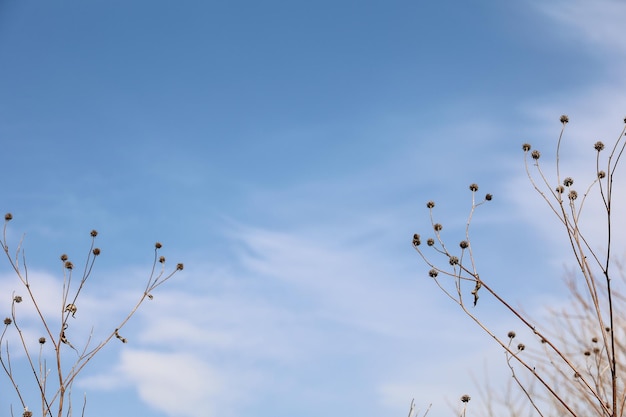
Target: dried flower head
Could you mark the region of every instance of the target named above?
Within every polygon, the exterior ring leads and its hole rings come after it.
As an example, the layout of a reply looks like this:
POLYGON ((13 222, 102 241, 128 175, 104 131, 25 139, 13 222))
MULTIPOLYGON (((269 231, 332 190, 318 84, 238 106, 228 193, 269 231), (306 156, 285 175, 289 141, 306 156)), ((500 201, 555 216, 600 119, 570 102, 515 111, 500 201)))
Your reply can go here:
POLYGON ((38 341, 39 341, 40 345, 41 343, 42 345, 46 343, 46 338, 44 337, 40 337, 38 341))
POLYGON ((514 331, 509 331, 507 335, 507 337, 511 339, 515 338, 516 334, 514 331))
POLYGON ((459 258, 455 256, 451 256, 450 255, 449 260, 450 265, 458 265, 459 263, 459 258))
POLYGON ((573 185, 574 180, 570 177, 566 177, 563 182, 563 185, 567 187, 573 185))
POLYGON ((162 248, 162 244, 160 242, 156 242, 155 244, 155 248, 158 249, 162 248))
POLYGON ((65 268, 69 270, 72 270, 73 268, 73 263, 69 261, 66 261, 64 265, 65 268))
POLYGON ((413 239, 413 245, 415 246, 419 246, 421 244, 420 235, 418 234, 414 234, 413 239))
POLYGON ((567 124, 569 121, 569 119, 567 115, 562 115, 560 118, 560 122, 563 124, 567 124))
POLYGON ((430 209, 435 207, 435 202, 431 200, 427 202, 426 206, 430 209))
POLYGON ((531 145, 528 143, 524 143, 522 146, 523 151, 526 152, 530 150, 531 149, 531 145))
POLYGON ((163 262, 164 264, 166 260, 165 256, 160 256, 158 260, 158 262, 163 264, 163 262))
POLYGON ((432 278, 433 278, 437 277, 438 273, 439 272, 435 269, 431 269, 429 272, 429 276, 432 278))
POLYGON ((533 150, 531 154, 531 157, 536 160, 538 160, 539 159, 541 155, 539 151, 537 150, 533 150))
POLYGON ((13 301, 16 303, 21 303, 23 301, 22 296, 18 295, 16 295, 15 297, 14 295, 13 301))
POLYGON ((603 150, 605 146, 602 141, 598 141, 594 144, 594 148, 599 152, 603 150))
POLYGON ((98 233, 95 229, 93 231, 92 229, 90 233, 91 237, 95 237, 99 234, 98 233))
POLYGON ((6 213, 4 219, 5 217, 5 221, 9 221, 12 220, 13 217, 11 213, 6 213))
POLYGON ((558 185, 555 190, 558 194, 562 194, 565 190, 564 186, 560 185, 558 185))
POLYGON ((523 351, 525 349, 525 345, 523 343, 519 343, 517 347, 519 351, 523 351))
POLYGON ((32 411, 30 411, 26 409, 23 413, 22 417, 32 417, 33 414, 32 411))
POLYGON ((101 251, 101 249, 99 248, 94 248, 92 252, 93 252, 94 256, 96 256, 100 255, 101 251))
POLYGON ((590 356, 591 354, 592 353, 588 350, 586 350, 583 352, 584 356, 590 356))
POLYGON ((6 325, 10 325, 12 323, 12 319, 8 317, 4 319, 4 324, 6 325))
POLYGON ((576 191, 575 190, 571 190, 568 194, 568 196, 569 200, 573 201, 577 199, 578 195, 576 191))
POLYGON ((486 194, 485 199, 487 201, 491 201, 493 197, 492 194, 488 194, 490 193, 486 194))
POLYGON ((427 245, 429 246, 433 246, 435 244, 435 240, 432 238, 428 238, 427 241, 427 245))
POLYGON ((435 223, 433 226, 434 230, 438 232, 442 230, 443 227, 442 226, 440 223, 435 223))
POLYGON ((597 173, 599 174, 597 174, 599 179, 601 179, 605 178, 606 175, 605 171, 602 170, 597 173))
POLYGON ((479 191, 478 190, 478 185, 476 183, 472 183, 471 185, 470 183, 469 189, 473 192, 479 191))
POLYGON ((176 270, 180 270, 179 271, 184 269, 184 264, 182 263, 178 263, 176 267, 176 270))
POLYGON ((60 259, 64 262, 68 260, 68 256, 66 254, 62 254, 60 257, 60 259))
POLYGON ((466 241, 464 240, 460 242, 459 246, 463 249, 465 249, 469 247, 469 243, 466 241))
POLYGON ((597 343, 598 342, 598 338, 596 337, 592 337, 591 341, 594 343, 597 343))
POLYGON ((471 399, 471 397, 469 395, 465 394, 466 395, 462 395, 461 398, 460 398, 463 403, 468 403, 471 399))

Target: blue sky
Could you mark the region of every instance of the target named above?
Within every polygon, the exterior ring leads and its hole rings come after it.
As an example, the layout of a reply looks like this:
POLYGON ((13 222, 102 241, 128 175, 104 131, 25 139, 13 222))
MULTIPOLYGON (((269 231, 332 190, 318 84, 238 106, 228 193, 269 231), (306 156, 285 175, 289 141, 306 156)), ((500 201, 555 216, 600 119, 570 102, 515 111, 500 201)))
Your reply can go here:
MULTIPOLYGON (((428 230, 426 200, 434 199, 452 240, 463 231, 471 181, 496 197, 477 214, 475 242, 482 275, 500 274, 499 288, 532 309, 559 295, 562 249, 554 243, 548 217, 524 179, 521 144, 526 141, 550 146, 558 136, 560 114, 569 113, 572 142, 586 143, 619 132, 626 104, 624 76, 626 47, 622 31, 626 8, 620 1, 393 1, 148 1, 0 1, 0 161, 4 182, 0 196, 0 209, 14 214, 9 236, 15 246, 23 232, 29 267, 48 303, 61 276, 57 258, 63 251, 80 259, 88 249, 90 229, 97 228, 103 253, 80 311, 96 332, 107 330, 140 291, 149 270, 154 242, 159 240, 170 263, 185 262, 185 271, 161 289, 128 327, 128 345, 113 343, 88 368, 74 390, 88 393, 88 415, 194 416, 405 416, 412 397, 422 408, 433 402, 432 416, 448 415, 465 392, 479 400, 471 374, 481 379, 484 365, 496 369, 501 362, 491 341, 477 331, 438 291, 411 246, 411 234, 428 230)), ((0 271, 7 312, 10 292, 19 286, 5 265, 0 271)), ((507 330, 510 320, 495 316, 493 326, 507 330)), ((584 156, 573 148, 569 155, 575 168, 584 156)), ((18 402, 3 394, 0 406, 18 402)))

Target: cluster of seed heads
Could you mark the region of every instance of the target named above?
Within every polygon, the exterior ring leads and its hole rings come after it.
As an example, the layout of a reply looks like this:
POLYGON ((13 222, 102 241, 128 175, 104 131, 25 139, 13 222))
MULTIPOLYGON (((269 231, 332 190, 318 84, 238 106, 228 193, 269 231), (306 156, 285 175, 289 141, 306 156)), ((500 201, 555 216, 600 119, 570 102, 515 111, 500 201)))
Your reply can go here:
MULTIPOLYGON (((449 255, 448 256, 449 265, 454 266, 459 265, 460 261, 457 256, 449 255)), ((416 233, 413 237, 412 243, 415 248, 421 245, 421 236, 416 233)), ((443 225, 440 223, 434 223, 432 226, 434 230, 437 234, 443 229, 443 225)), ((460 248, 463 250, 469 248, 469 241, 464 240, 459 243, 460 248)), ((469 185, 470 192, 477 192, 479 188, 478 184, 473 183, 469 185)), ((429 271, 429 275, 432 279, 438 276, 438 270, 433 268, 429 271)), ((435 206, 435 202, 431 200, 426 203, 426 207, 431 211, 435 206)), ((428 246, 435 246, 435 238, 428 238, 426 242, 428 246)), ((485 194, 485 201, 491 201, 493 197, 491 194, 485 194)))

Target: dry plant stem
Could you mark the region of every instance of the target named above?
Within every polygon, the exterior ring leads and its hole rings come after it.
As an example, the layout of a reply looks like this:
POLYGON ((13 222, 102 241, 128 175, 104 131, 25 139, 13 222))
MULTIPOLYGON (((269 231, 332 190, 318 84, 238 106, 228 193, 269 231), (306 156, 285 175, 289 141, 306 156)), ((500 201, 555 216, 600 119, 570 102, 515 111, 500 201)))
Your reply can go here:
MULTIPOLYGON (((613 410, 617 410, 617 372, 614 327, 614 320, 612 299, 611 282, 609 274, 611 243, 611 218, 612 214, 611 210, 613 183, 614 174, 622 154, 626 145, 622 140, 626 131, 626 125, 620 133, 620 137, 615 143, 614 147, 608 159, 608 169, 609 173, 607 187, 607 197, 605 204, 607 215, 607 250, 606 263, 603 269, 607 285, 610 320, 611 336, 611 370, 613 393, 612 391, 613 406, 613 410), (623 142, 612 167, 611 163, 616 151, 620 146, 620 142, 623 142)), ((625 398, 622 398, 622 404, 625 398)))
MULTIPOLYGON (((28 271, 22 246, 23 236, 19 243, 14 258, 10 255, 6 237, 8 221, 13 217, 6 214, 1 243, 7 258, 19 280, 24 286, 48 337, 54 351, 58 386, 55 386, 54 394, 49 394, 47 389, 48 373, 46 363, 42 356, 46 338, 41 337, 37 367, 34 363, 23 332, 16 319, 15 304, 21 301, 21 297, 13 295, 11 319, 5 319, 5 328, 0 336, 0 347, 4 339, 9 324, 14 324, 26 358, 40 391, 41 397, 42 416, 52 417, 52 407, 57 407, 57 417, 62 417, 64 412, 68 417, 73 414, 72 397, 72 387, 77 376, 91 359, 107 344, 115 337, 126 343, 126 339, 120 336, 119 332, 137 311, 146 298, 152 299, 150 292, 167 281, 177 272, 183 269, 183 264, 178 264, 171 273, 165 274, 165 257, 158 257, 157 253, 162 244, 155 244, 154 259, 145 289, 134 306, 117 327, 101 342, 94 347, 90 347, 93 335, 93 329, 80 353, 66 337, 69 317, 76 313, 76 302, 93 270, 95 259, 100 253, 99 248, 94 248, 96 231, 91 232, 92 240, 81 278, 76 284, 72 285, 74 267, 65 254, 61 258, 64 264, 60 313, 60 329, 56 335, 50 326, 49 318, 45 317, 32 291, 28 277, 28 271), (77 357, 70 369, 64 372, 62 351, 64 344, 76 352, 77 357), (156 267, 157 262, 162 265, 159 271, 156 267), (18 263, 21 255, 23 264, 18 263)), ((27 406, 13 373, 7 344, 7 354, 5 359, 0 352, 0 363, 13 386, 23 407, 27 406)), ((81 416, 85 416, 86 398, 84 398, 81 416)))
MULTIPOLYGON (((472 319, 482 330, 490 336, 507 352, 512 356, 536 378, 550 393, 572 416, 576 416, 575 412, 571 409, 549 384, 528 364, 512 352, 504 342, 503 342, 472 313, 466 308, 465 304, 461 298, 456 298, 445 289, 441 284, 438 279, 434 278, 436 283, 449 298, 459 305, 466 315, 472 319)), ((453 274, 445 273, 456 278, 456 287, 460 296, 460 280, 468 280, 481 283, 481 287, 484 288, 518 318, 535 334, 548 343, 557 354, 575 371, 575 367, 557 348, 544 338, 544 336, 517 311, 513 308, 477 276, 473 278, 462 277, 460 272, 453 274)), ((423 254, 416 246, 417 251, 429 266, 436 268, 423 254)), ((586 386, 597 396, 591 386, 583 379, 586 386)), ((470 274, 472 273, 462 266, 462 270, 470 274)), ((446 272, 439 269, 439 272, 446 272)))
POLYGON ((413 417, 414 413, 415 404, 414 403, 414 399, 412 399, 410 406, 410 411, 409 409, 408 417, 413 417))
MULTIPOLYGON (((576 414, 570 407, 542 376, 540 376, 533 367, 532 367, 517 355, 499 338, 494 334, 473 314, 468 310, 464 304, 460 304, 460 306, 467 315, 476 323, 480 326, 483 331, 489 335, 509 354, 513 357, 537 379, 550 393, 572 416, 576 416, 576 414)), ((483 287, 491 294, 495 296, 501 302, 506 305, 508 309, 514 312, 534 333, 542 338, 541 334, 513 309, 496 294, 483 282, 483 287)), ((555 347, 555 351, 560 352, 555 347)), ((589 386, 591 390, 593 389, 589 386)))
MULTIPOLYGON (((460 285, 462 280, 478 283, 494 297, 507 309, 512 313, 529 329, 548 345, 575 373, 579 373, 575 365, 544 335, 519 312, 503 299, 482 280, 475 271, 475 267, 472 254, 472 272, 460 264, 458 273, 455 265, 454 273, 449 273, 438 268, 431 262, 430 262, 416 245, 415 248, 422 258, 430 267, 435 269, 439 272, 454 278, 457 292, 456 297, 449 292, 436 278, 434 279, 439 288, 451 299, 460 306, 467 315, 471 318, 504 349, 519 361, 521 365, 533 374, 539 381, 551 394, 558 401, 573 415, 577 415, 571 409, 546 381, 531 367, 517 356, 474 315, 467 309, 462 298, 462 293, 460 285), (472 277, 463 277, 462 272, 466 273, 472 277)), ((466 225, 466 240, 470 243, 468 247, 471 248, 471 242, 469 236, 469 226, 475 209, 478 205, 474 201, 466 225)), ((449 258, 452 256, 446 250, 439 233, 435 232, 437 239, 442 246, 442 249, 436 248, 435 249, 449 258)), ((583 383, 596 398, 600 399, 599 395, 593 387, 582 377, 580 378, 583 383)), ((430 212, 431 224, 435 224, 431 208, 430 212)))
MULTIPOLYGON (((106 345, 115 337, 120 333, 118 333, 126 324, 136 312, 148 296, 150 292, 163 283, 168 280, 177 272, 176 270, 164 277, 165 269, 165 265, 163 265, 159 274, 155 276, 156 266, 158 259, 156 249, 155 252, 155 257, 150 277, 148 279, 148 284, 145 291, 128 315, 122 321, 113 332, 112 332, 91 351, 83 354, 79 357, 75 364, 61 382, 62 386, 68 386, 72 384, 75 378, 89 361, 106 345)), ((62 398, 64 391, 59 390, 53 397, 51 403, 57 398, 62 398)))
MULTIPOLYGON (((509 369, 511 373, 513 379, 517 385, 523 393, 534 409, 541 417, 543 417, 543 414, 538 406, 534 400, 531 394, 522 383, 517 376, 514 368, 510 361, 513 356, 508 353, 511 351, 511 345, 513 338, 509 338, 508 351, 505 352, 506 362, 509 369)), ((517 355, 514 355, 518 361, 517 355)))
POLYGON ((13 324, 18 334, 30 368, 32 372, 40 392, 44 401, 45 399, 45 390, 43 385, 41 381, 38 376, 34 363, 31 357, 30 352, 28 348, 21 328, 18 323, 17 318, 15 314, 15 296, 12 302, 12 316, 13 324))
MULTIPOLYGON (((591 297, 596 319, 601 329, 605 329, 595 277, 584 253, 589 251, 598 264, 603 266, 602 270, 607 279, 606 283, 609 313, 610 329, 609 335, 602 332, 605 349, 603 349, 610 364, 612 405, 608 405, 601 398, 606 398, 604 388, 596 379, 592 381, 595 388, 577 371, 576 367, 563 352, 545 337, 527 320, 480 279, 477 274, 471 245, 467 245, 472 266, 471 271, 464 267, 462 262, 465 252, 461 252, 461 264, 451 262, 453 258, 447 250, 439 232, 440 228, 435 227, 435 234, 440 248, 435 247, 436 251, 448 257, 453 268, 453 274, 435 267, 423 254, 418 247, 420 239, 415 247, 427 264, 437 272, 454 278, 456 294, 450 293, 439 281, 436 274, 432 275, 440 289, 460 306, 483 330, 489 334, 513 357, 535 376, 542 384, 560 403, 571 415, 577 415, 560 396, 532 369, 506 346, 482 324, 478 318, 468 311, 463 300, 461 281, 471 281, 476 283, 476 290, 483 287, 546 343, 578 377, 578 381, 597 399, 604 415, 617 416, 617 380, 612 295, 608 270, 610 252, 607 252, 606 264, 602 265, 598 258, 582 234, 578 225, 584 199, 577 212, 572 197, 567 207, 571 213, 570 217, 561 197, 561 193, 557 194, 551 191, 552 195, 558 203, 558 209, 554 207, 550 201, 533 180, 526 163, 526 171, 534 187, 544 199, 566 228, 571 247, 582 272, 591 297), (465 271, 469 276, 462 276, 465 271)), ((466 238, 469 243, 469 226, 476 204, 472 195, 472 207, 466 227, 466 238)), ((539 173, 545 184, 550 186, 537 163, 539 173)), ((619 398, 622 405, 626 401, 626 393, 619 398)), ((559 156, 557 147, 557 175, 560 179, 558 163, 559 156)), ((610 214, 610 198, 607 198, 607 212, 610 214)), ((430 204, 431 225, 435 225, 430 204)), ((609 233, 607 242, 609 247, 611 242, 609 233)), ((610 215, 607 220, 610 233, 610 215)), ((610 185, 607 190, 608 195, 612 190, 610 185)), ((587 191, 585 197, 589 194, 592 184, 587 191)), ((612 177, 609 177, 609 184, 612 184, 612 177)), ((624 149, 623 145, 620 152, 624 149)))
MULTIPOLYGON (((626 130, 624 126, 607 160, 607 168, 608 176, 605 190, 601 181, 599 155, 601 148, 597 148, 596 165, 597 178, 589 188, 599 181, 600 193, 606 211, 607 231, 606 254, 604 262, 600 261, 580 232, 578 222, 584 203, 589 192, 588 190, 577 212, 576 211, 573 199, 570 199, 570 209, 572 214, 573 222, 569 221, 560 193, 557 195, 551 191, 553 196, 558 201, 561 213, 558 213, 533 180, 526 163, 526 171, 534 187, 542 196, 561 221, 566 227, 572 250, 580 267, 592 298, 598 324, 601 328, 605 328, 603 315, 601 311, 597 293, 596 280, 587 262, 587 258, 581 241, 583 241, 586 249, 591 253, 603 272, 607 289, 607 303, 610 334, 602 333, 604 343, 607 348, 605 352, 610 365, 612 390, 611 394, 613 414, 617 412, 618 401, 623 404, 626 393, 618 399, 617 364, 614 329, 614 317, 613 294, 609 272, 611 253, 612 224, 611 219, 612 214, 611 209, 614 174, 626 144, 622 139, 626 130)), ((560 184, 560 144, 565 124, 563 124, 557 147, 557 180, 560 184)), ((537 160, 535 164, 545 184, 549 187, 549 183, 543 174, 537 160)))
MULTIPOLYGON (((0 353, 0 362, 4 370, 12 384, 14 389, 17 393, 19 399, 22 405, 25 406, 25 404, 13 375, 10 358, 10 352, 8 346, 8 341, 5 346, 6 346, 7 360, 6 365, 4 360, 2 358, 0 353)), ((3 332, 3 337, 6 330, 6 326, 3 332)))

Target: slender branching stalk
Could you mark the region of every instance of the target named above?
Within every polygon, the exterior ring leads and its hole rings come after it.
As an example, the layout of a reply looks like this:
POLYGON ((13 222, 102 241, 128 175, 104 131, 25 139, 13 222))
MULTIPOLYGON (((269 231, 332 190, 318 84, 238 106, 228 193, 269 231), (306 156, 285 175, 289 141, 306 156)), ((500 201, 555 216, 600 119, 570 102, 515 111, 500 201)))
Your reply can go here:
POLYGON ((566 115, 560 117, 561 127, 556 148, 555 183, 540 164, 541 151, 532 149, 531 144, 523 144, 525 170, 531 184, 564 229, 566 241, 577 267, 568 287, 576 310, 559 312, 554 315, 558 321, 555 331, 542 323, 538 326, 531 317, 505 299, 491 284, 491 280, 479 276, 476 258, 471 245, 470 227, 477 208, 493 198, 489 193, 480 202, 475 201, 479 185, 471 184, 471 205, 459 253, 450 249, 441 235, 442 224, 435 220, 433 200, 427 203, 433 235, 426 240, 430 253, 423 249, 421 235, 414 234, 413 246, 430 269, 429 275, 446 296, 450 299, 486 333, 498 343, 505 353, 505 362, 516 384, 523 394, 532 410, 538 415, 568 414, 572 416, 595 415, 611 417, 622 417, 625 411, 626 393, 622 363, 626 345, 623 340, 626 331, 618 328, 617 323, 626 323, 626 316, 617 317, 626 307, 626 295, 615 290, 611 272, 615 264, 613 243, 614 231, 613 211, 616 169, 626 147, 625 124, 605 160, 600 155, 606 146, 598 140, 593 146, 596 152, 595 171, 582 196, 578 194, 572 177, 562 175, 561 150, 565 142, 565 129, 570 120, 566 115), (508 341, 491 330, 480 317, 477 307, 479 296, 485 292, 507 310, 517 322, 537 337, 542 347, 541 351, 528 351, 524 343, 513 344, 514 332, 509 332, 508 341), (598 242, 596 230, 583 229, 581 224, 587 199, 598 198, 604 210, 604 241, 598 242), (591 340, 592 346, 583 350, 584 360, 580 359, 580 352, 571 350, 570 345, 588 345, 591 340), (547 397, 531 388, 533 379, 545 390, 547 397), (448 265, 440 266, 431 255, 442 257, 448 265), (518 374, 514 365, 520 365, 527 373, 523 376, 518 374), (468 291, 471 302, 466 301, 468 291), (563 329, 570 330, 564 336, 563 329))
MULTIPOLYGON (((29 370, 40 397, 42 416, 70 417, 73 415, 72 388, 77 377, 89 362, 114 338, 126 344, 128 340, 119 333, 135 314, 146 299, 153 299, 152 292, 171 278, 184 267, 182 263, 178 263, 173 270, 167 270, 165 257, 159 254, 162 244, 158 241, 154 247, 154 257, 145 288, 133 306, 115 328, 110 330, 101 342, 93 344, 93 329, 83 341, 70 339, 69 329, 71 316, 72 324, 77 315, 79 301, 89 279, 93 273, 96 259, 102 252, 95 244, 98 232, 94 230, 90 232, 91 242, 84 266, 80 275, 75 276, 76 267, 66 254, 61 255, 62 269, 61 296, 58 306, 58 316, 46 314, 32 289, 35 284, 30 280, 23 247, 24 237, 20 240, 14 254, 11 253, 7 238, 7 227, 13 216, 7 212, 0 243, 8 261, 21 287, 26 293, 26 298, 13 293, 11 303, 11 316, 4 319, 4 328, 0 336, 0 365, 11 384, 24 411, 22 417, 32 416, 23 386, 17 380, 23 380, 24 375, 16 375, 12 362, 10 353, 15 347, 9 344, 7 333, 11 328, 16 333, 19 346, 24 355, 26 365, 29 370), (38 339, 38 352, 35 354, 31 347, 31 342, 20 324, 17 305, 27 301, 34 309, 45 334, 38 339), (43 347, 47 343, 52 347, 54 362, 54 371, 48 368, 48 360, 43 347), (67 354, 74 351, 74 356, 67 354), (50 377, 53 372, 54 382, 50 377)), ((87 400, 85 395, 80 412, 81 417, 85 415, 87 400)))

